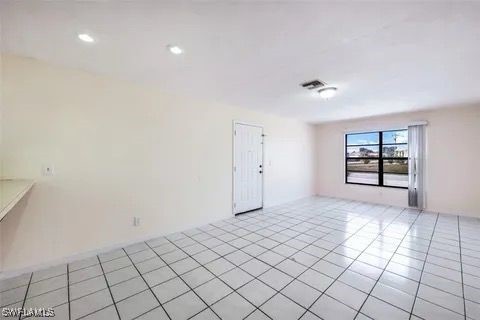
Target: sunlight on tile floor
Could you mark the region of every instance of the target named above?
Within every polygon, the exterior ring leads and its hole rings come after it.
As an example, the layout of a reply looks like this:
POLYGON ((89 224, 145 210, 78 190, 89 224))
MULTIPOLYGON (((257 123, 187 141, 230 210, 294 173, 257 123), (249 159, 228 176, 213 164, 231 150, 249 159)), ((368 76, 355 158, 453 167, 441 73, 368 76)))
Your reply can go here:
POLYGON ((480 319, 480 219, 451 216, 339 199, 315 197, 240 216, 190 230, 150 240, 86 259, 9 279, 0 281, 0 303, 2 308, 17 308, 54 307, 55 319, 316 319, 480 319))

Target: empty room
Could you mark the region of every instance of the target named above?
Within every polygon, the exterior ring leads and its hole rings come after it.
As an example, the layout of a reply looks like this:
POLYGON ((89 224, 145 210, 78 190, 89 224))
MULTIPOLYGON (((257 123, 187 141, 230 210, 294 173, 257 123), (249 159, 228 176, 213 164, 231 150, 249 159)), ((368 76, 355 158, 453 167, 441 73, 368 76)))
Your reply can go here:
POLYGON ((0 319, 115 320, 265 320, 366 320, 371 319, 480 320, 480 154, 480 2, 452 1, 109 1, 2 0, 0 8, 0 319))

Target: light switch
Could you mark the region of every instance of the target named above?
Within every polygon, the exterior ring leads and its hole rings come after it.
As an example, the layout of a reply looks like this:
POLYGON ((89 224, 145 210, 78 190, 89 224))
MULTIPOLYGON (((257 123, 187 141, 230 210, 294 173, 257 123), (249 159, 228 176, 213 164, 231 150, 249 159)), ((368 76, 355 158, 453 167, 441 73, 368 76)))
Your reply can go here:
POLYGON ((140 217, 134 217, 133 221, 133 225, 135 226, 139 226, 140 224, 140 217))

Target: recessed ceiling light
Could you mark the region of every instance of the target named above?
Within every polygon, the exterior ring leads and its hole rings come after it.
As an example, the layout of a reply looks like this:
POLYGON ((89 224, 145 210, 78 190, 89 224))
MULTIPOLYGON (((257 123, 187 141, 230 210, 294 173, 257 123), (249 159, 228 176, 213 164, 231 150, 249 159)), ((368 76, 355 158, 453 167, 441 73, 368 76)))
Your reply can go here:
POLYGON ((337 92, 337 88, 335 87, 329 87, 325 88, 318 90, 319 96, 325 99, 327 99, 331 98, 335 96, 337 92))
POLYGON ((79 35, 78 33, 78 38, 83 41, 89 43, 91 43, 95 42, 95 39, 91 36, 88 34, 84 33, 80 33, 79 35))
POLYGON ((179 55, 183 53, 183 49, 175 45, 168 45, 167 48, 172 54, 179 55))

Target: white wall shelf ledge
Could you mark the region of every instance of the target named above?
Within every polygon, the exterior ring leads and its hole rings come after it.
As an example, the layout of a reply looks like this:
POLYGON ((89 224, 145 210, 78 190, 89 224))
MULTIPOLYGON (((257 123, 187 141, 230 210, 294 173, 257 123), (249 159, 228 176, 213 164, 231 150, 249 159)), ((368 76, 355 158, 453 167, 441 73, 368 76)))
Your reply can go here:
POLYGON ((34 184, 34 180, 22 179, 8 179, 0 178, 0 222, 8 213, 28 192, 32 188, 34 184))

